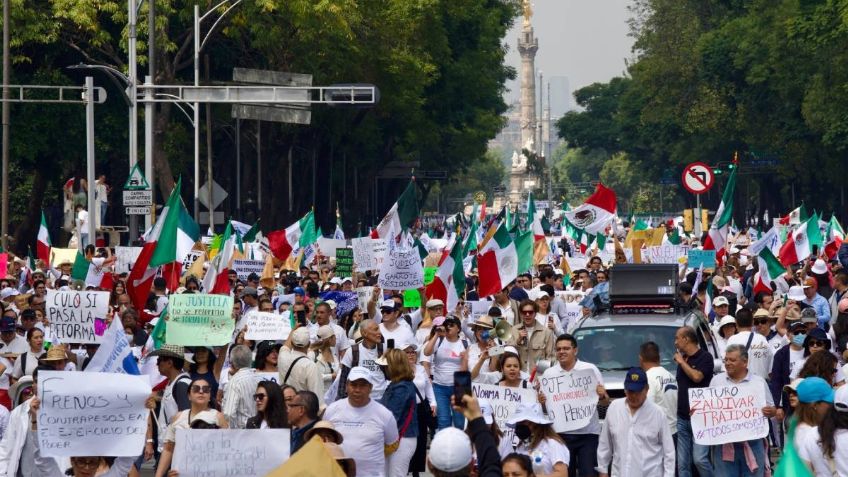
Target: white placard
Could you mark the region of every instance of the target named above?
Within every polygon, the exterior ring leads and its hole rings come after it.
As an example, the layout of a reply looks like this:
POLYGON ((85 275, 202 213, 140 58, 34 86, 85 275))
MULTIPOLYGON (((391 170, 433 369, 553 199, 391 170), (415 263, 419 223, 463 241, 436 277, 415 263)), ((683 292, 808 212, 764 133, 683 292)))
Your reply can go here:
POLYGON ((385 239, 373 239, 369 237, 356 238, 351 240, 352 247, 354 252, 354 261, 355 271, 360 272, 365 272, 371 270, 380 270, 385 257, 387 247, 385 239))
POLYGON ((759 439, 768 436, 769 423, 762 413, 762 408, 766 406, 763 386, 753 383, 744 383, 736 385, 716 387, 689 388, 689 397, 692 431, 695 442, 702 445, 715 445, 759 439))
POLYGON ((494 302, 485 300, 480 300, 476 301, 472 300, 466 302, 466 305, 470 314, 470 320, 472 323, 478 319, 479 317, 487 315, 490 308, 494 306, 494 302))
POLYGON ((46 296, 46 313, 54 336, 62 343, 101 343, 103 335, 108 327, 105 320, 109 313, 109 292, 103 291, 59 291, 48 289, 46 296))
POLYGON ((392 241, 387 249, 386 256, 379 273, 378 284, 381 288, 388 290, 398 290, 417 289, 424 286, 422 261, 417 248, 407 243, 400 245, 392 241))
POLYGON ((248 328, 244 338, 252 341, 275 340, 286 340, 291 331, 291 326, 288 320, 283 316, 278 314, 267 312, 251 311, 245 315, 245 323, 248 328))
POLYGON ((647 251, 643 257, 652 263, 657 264, 678 264, 681 257, 686 257, 688 251, 688 247, 677 245, 662 245, 660 246, 655 246, 647 247, 647 251))
POLYGON ((93 456, 138 456, 144 447, 149 412, 144 405, 152 390, 146 376, 84 372, 44 371, 39 373, 38 393, 41 404, 38 414, 38 436, 41 454, 48 457, 93 456))
POLYGON ((567 262, 570 269, 572 273, 576 271, 581 269, 585 269, 588 261, 588 259, 584 257, 570 257, 566 256, 562 258, 567 262))
POLYGON ((359 287, 354 290, 357 294, 358 307, 361 313, 367 313, 367 306, 370 301, 373 294, 374 287, 370 286, 364 287, 359 287))
POLYGON ((248 430, 226 429, 177 429, 172 468, 179 471, 180 477, 226 477, 230 476, 249 477, 263 477, 288 460, 290 453, 290 429, 260 429, 248 430))
POLYGON ((514 429, 505 424, 511 417, 520 404, 525 403, 537 403, 537 396, 535 390, 531 388, 515 388, 493 385, 473 383, 472 388, 475 397, 479 399, 486 399, 492 407, 495 421, 504 434, 502 438, 512 443, 514 435, 514 429))
POLYGON ((318 248, 321 254, 326 257, 334 257, 336 249, 341 248, 345 248, 347 244, 346 240, 336 239, 322 237, 317 239, 318 248))
POLYGON ((114 272, 117 274, 125 273, 129 273, 141 253, 142 247, 131 247, 115 246, 115 252, 116 260, 114 268, 114 272))
POLYGON ((251 273, 255 273, 261 277, 265 263, 260 260, 233 260, 233 269, 237 274, 239 280, 247 280, 247 278, 251 273))
POLYGON ((589 424, 596 412, 599 397, 596 390, 598 382, 592 369, 567 372, 546 372, 541 379, 541 388, 546 397, 546 406, 549 416, 554 422, 554 430, 558 433, 563 433, 579 429, 589 424))

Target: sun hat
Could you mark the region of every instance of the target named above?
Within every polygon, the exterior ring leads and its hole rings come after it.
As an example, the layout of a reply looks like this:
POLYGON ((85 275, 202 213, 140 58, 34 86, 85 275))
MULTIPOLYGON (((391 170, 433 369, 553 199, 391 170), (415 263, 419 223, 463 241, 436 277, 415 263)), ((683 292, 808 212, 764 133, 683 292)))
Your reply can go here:
POLYGON ((193 361, 185 356, 185 350, 183 346, 174 345, 170 344, 165 344, 160 348, 149 353, 148 356, 154 356, 167 357, 179 359, 182 359, 189 363, 194 363, 193 361))
POLYGON ((795 301, 802 301, 806 299, 803 290, 806 287, 798 286, 791 286, 787 294, 788 299, 795 301))
POLYGON ((753 318, 770 318, 771 316, 768 310, 760 308, 761 309, 757 309, 753 315, 753 318))
POLYGON ((318 420, 313 426, 313 427, 304 433, 304 442, 310 440, 313 435, 315 435, 316 431, 322 429, 328 431, 335 436, 336 443, 341 444, 344 439, 343 435, 337 430, 335 428, 332 422, 325 420, 318 420))
POLYGON ((827 273, 827 265, 825 261, 818 257, 811 268, 812 272, 818 275, 823 275, 827 273))
POLYGON ((735 325, 736 321, 734 317, 730 315, 727 315, 721 319, 719 323, 718 329, 720 330, 725 326, 731 324, 735 325))
POLYGON ((319 339, 323 340, 328 339, 335 335, 333 328, 329 325, 323 325, 318 328, 317 335, 319 339))
POLYGON ((330 455, 339 465, 346 475, 356 475, 355 460, 351 457, 347 457, 342 448, 342 447, 335 443, 331 442, 322 442, 323 445, 330 455))
POLYGON ((825 402, 833 404, 834 400, 834 390, 824 379, 817 377, 808 377, 798 384, 796 390, 800 403, 806 403, 825 402))
POLYGON ((471 442, 467 434, 459 429, 452 427, 448 427, 437 432, 430 445, 430 450, 428 458, 431 465, 438 470, 445 472, 456 472, 464 468, 470 464, 472 460, 471 442))
POLYGON ((304 347, 310 345, 310 335, 308 329, 304 327, 300 327, 291 332, 291 340, 293 345, 299 347, 304 347))
POLYGON ((60 345, 55 345, 48 349, 44 358, 41 358, 41 361, 48 362, 58 361, 62 361, 67 360, 66 352, 64 346, 60 345))
POLYGON ((515 425, 523 421, 527 421, 542 425, 549 425, 553 423, 552 420, 545 416, 539 403, 521 403, 511 417, 506 423, 508 427, 515 427, 515 425))
POLYGON ((475 321, 471 323, 471 326, 475 326, 480 328, 493 329, 494 327, 493 318, 487 315, 483 315, 478 317, 475 321))

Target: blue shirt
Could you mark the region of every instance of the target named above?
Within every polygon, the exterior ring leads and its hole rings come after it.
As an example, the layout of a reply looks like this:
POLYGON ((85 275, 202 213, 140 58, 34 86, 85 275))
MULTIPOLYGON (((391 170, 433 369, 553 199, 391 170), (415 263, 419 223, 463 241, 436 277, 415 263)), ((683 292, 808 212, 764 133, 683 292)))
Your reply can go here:
POLYGON ((825 330, 825 323, 829 322, 831 317, 830 310, 830 306, 828 302, 824 297, 817 293, 813 298, 811 302, 808 299, 803 302, 814 309, 817 315, 818 327, 825 330))

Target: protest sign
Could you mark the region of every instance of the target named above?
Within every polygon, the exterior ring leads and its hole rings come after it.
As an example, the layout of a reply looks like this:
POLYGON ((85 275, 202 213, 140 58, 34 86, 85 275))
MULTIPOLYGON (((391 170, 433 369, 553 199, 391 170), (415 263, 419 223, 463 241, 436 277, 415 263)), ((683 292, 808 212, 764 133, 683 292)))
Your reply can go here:
POLYGON ((706 269, 715 269, 716 265, 716 250, 690 250, 688 253, 688 267, 695 269, 699 269, 702 265, 706 269))
POLYGON ((381 288, 389 290, 397 290, 416 289, 424 286, 423 279, 423 270, 422 261, 419 255, 417 248, 408 244, 397 245, 392 241, 386 252, 386 258, 383 262, 378 279, 378 283, 381 288))
MULTIPOLYGON (((123 273, 129 273, 137 260, 142 249, 141 247, 128 247, 116 246, 114 256, 115 254, 116 260, 114 267, 114 273, 118 274, 123 273)), ((188 268, 184 265, 184 270, 188 268)))
POLYGON ((425 267, 424 270, 424 285, 428 285, 434 281, 435 275, 438 269, 438 267, 425 267))
POLYGON ((383 261, 386 253, 386 241, 383 239, 373 239, 369 237, 357 238, 351 240, 354 257, 355 270, 358 272, 363 272, 371 270, 379 270, 382 266, 383 261))
POLYGON ((251 311, 244 316, 247 331, 244 338, 253 341, 276 340, 286 340, 291 330, 290 323, 278 314, 267 312, 251 311))
POLYGON ((318 249, 322 255, 328 257, 335 256, 336 250, 342 248, 346 248, 347 244, 346 240, 342 239, 337 239, 321 237, 317 239, 317 245, 318 249))
POLYGON ((403 306, 410 308, 420 308, 422 299, 419 290, 415 289, 410 289, 408 290, 404 290, 403 295, 403 306))
POLYGON ((38 415, 38 436, 41 454, 48 457, 93 456, 137 456, 144 446, 149 412, 144 405, 151 392, 149 380, 146 376, 85 372, 43 371, 39 374, 38 393, 41 403, 38 415))
POLYGON ((168 321, 166 329, 166 343, 185 346, 222 346, 230 342, 234 328, 234 323, 231 316, 233 305, 233 297, 222 295, 196 294, 174 294, 169 298, 168 321))
POLYGON ((59 264, 66 263, 73 264, 78 251, 78 249, 74 248, 56 248, 54 247, 50 249, 51 251, 51 264, 54 268, 58 268, 59 264))
POLYGON ((556 298, 559 299, 566 304, 566 312, 567 322, 572 325, 577 323, 577 322, 582 316, 582 307, 580 304, 585 297, 585 292, 578 290, 555 290, 556 298))
POLYGON ((233 265, 232 269, 237 273, 239 281, 240 280, 246 281, 248 276, 252 273, 261 276, 265 265, 264 261, 258 260, 246 260, 238 259, 233 261, 233 265))
POLYGON ((110 311, 109 306, 109 292, 103 291, 58 291, 48 288, 46 296, 46 313, 50 323, 52 331, 59 342, 71 344, 82 343, 101 343, 103 335, 107 328, 106 319, 110 311))
POLYGON ((581 269, 585 269, 588 261, 587 257, 571 257, 565 256, 567 257, 563 257, 566 261, 572 272, 574 272, 581 269))
POLYGON ((179 471, 180 477, 221 477, 230 476, 251 477, 263 477, 275 468, 288 460, 290 453, 290 429, 239 430, 235 429, 177 429, 172 468, 179 471))
POLYGON ((367 311, 367 305, 373 295, 374 287, 370 286, 365 287, 360 287, 355 289, 357 296, 358 308, 363 313, 367 311))
POLYGON ((466 306, 470 315, 471 321, 472 322, 476 321, 479 317, 487 315, 489 309, 493 306, 495 306, 494 302, 483 300, 476 301, 472 300, 470 301, 466 301, 466 306))
POLYGON ((599 397, 596 391, 598 382, 592 369, 586 370, 575 370, 570 372, 546 373, 541 379, 541 388, 546 397, 546 407, 548 411, 548 415, 554 422, 553 427, 558 434, 582 428, 589 424, 595 414, 599 397))
POLYGON ((505 424, 511 417, 520 404, 525 403, 537 403, 537 398, 536 393, 533 389, 515 388, 493 385, 473 383, 472 390, 475 397, 479 399, 486 399, 492 407, 494 419, 498 426, 504 433, 503 439, 507 439, 507 442, 511 442, 514 435, 514 429, 505 424))
POLYGON ((183 259, 183 265, 182 269, 185 271, 189 270, 199 258, 203 255, 203 251, 199 250, 192 250, 187 253, 183 259))
POLYGON ((346 277, 352 277, 353 267, 353 250, 348 248, 337 248, 335 251, 336 259, 335 276, 343 278, 346 277))
POLYGON ((679 259, 686 256, 687 248, 679 245, 663 245, 648 247, 645 256, 650 263, 675 264, 679 263, 679 259))
POLYGON ((254 374, 257 383, 264 381, 271 381, 279 385, 280 377, 279 373, 275 372, 255 372, 254 374))
POLYGON ((716 445, 765 438, 768 434, 769 426, 768 421, 761 412, 766 405, 763 385, 749 382, 735 385, 689 389, 689 397, 692 431, 695 442, 702 445, 716 445))

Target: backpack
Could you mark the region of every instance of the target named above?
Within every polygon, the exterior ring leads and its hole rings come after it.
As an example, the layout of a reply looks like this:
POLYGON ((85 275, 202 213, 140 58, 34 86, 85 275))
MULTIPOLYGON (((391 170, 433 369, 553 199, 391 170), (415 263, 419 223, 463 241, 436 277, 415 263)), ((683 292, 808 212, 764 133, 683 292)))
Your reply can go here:
MULTIPOLYGON (((435 365, 435 360, 437 355, 437 351, 446 338, 442 337, 437 341, 437 342, 436 346, 433 351, 433 362, 435 365)), ((469 343, 467 339, 463 338, 462 337, 461 341, 465 350, 467 350, 469 346, 469 343)))
MULTIPOLYGON (((351 368, 359 365, 359 358, 360 344, 354 344, 350 350, 352 354, 351 357, 351 363, 350 367, 342 364, 340 366, 340 370, 337 394, 337 399, 343 399, 347 397, 346 386, 347 379, 351 368)), ((383 343, 379 342, 376 347, 378 356, 382 356, 383 352, 383 343)))

